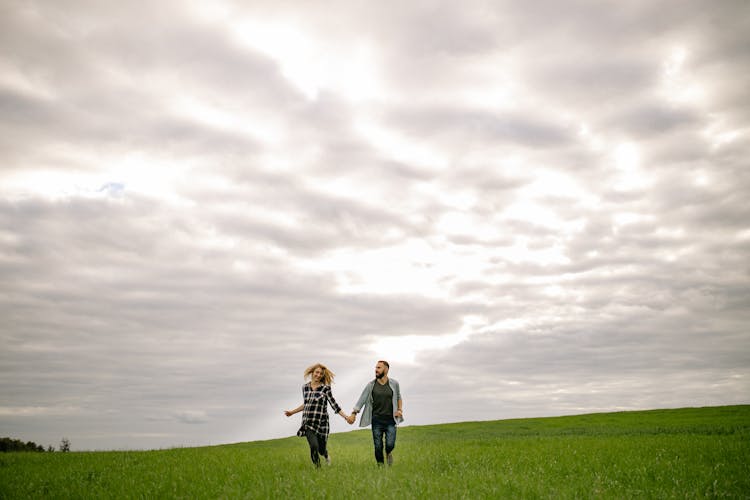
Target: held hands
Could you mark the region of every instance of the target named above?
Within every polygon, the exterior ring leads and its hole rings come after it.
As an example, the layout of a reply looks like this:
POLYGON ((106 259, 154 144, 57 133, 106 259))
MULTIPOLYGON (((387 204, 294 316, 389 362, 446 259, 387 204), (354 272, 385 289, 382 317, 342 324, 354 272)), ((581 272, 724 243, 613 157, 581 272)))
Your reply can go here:
POLYGON ((356 418, 356 414, 352 414, 347 417, 345 417, 345 420, 351 425, 355 422, 356 418))

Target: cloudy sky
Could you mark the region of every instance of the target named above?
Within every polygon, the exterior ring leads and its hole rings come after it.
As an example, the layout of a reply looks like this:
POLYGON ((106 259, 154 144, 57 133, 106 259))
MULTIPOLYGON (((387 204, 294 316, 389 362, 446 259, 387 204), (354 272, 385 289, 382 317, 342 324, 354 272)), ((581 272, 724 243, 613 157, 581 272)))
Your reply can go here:
MULTIPOLYGON (((655 408, 750 403, 750 7, 746 1, 670 1, 256 2, 210 1, 115 2, 2 0, 0 12, 0 435, 54 445, 67 436, 74 449, 130 449, 227 443, 294 435, 300 419, 282 414, 301 403, 302 370, 321 360, 337 373, 334 394, 348 413, 379 358, 389 359, 403 390, 407 425, 655 408)), ((333 433, 352 429, 338 417, 333 417, 333 433)))

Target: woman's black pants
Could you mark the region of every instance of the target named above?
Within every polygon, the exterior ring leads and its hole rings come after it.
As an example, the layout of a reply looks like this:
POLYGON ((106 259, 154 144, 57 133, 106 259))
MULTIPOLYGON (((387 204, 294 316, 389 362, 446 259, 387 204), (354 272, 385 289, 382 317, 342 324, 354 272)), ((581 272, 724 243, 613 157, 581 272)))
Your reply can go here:
POLYGON ((311 458, 313 463, 316 467, 320 467, 320 456, 328 457, 327 446, 327 440, 326 436, 316 433, 310 429, 306 429, 306 436, 310 449, 311 458))

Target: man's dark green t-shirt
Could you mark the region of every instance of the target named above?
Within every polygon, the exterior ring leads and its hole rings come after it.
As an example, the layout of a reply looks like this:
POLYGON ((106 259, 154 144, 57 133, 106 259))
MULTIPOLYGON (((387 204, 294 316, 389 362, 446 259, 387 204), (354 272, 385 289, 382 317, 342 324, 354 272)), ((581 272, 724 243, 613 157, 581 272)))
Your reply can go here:
POLYGON ((373 416, 392 418, 394 414, 393 407, 393 391, 388 384, 381 384, 376 381, 372 389, 373 405, 373 416))

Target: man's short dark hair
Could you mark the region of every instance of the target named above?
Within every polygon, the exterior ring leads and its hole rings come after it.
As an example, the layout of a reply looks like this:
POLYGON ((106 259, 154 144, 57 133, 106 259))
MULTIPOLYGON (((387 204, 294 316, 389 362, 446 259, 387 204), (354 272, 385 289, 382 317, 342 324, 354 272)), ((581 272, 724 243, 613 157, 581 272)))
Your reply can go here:
POLYGON ((378 363, 382 363, 383 364, 388 368, 390 368, 390 366, 388 362, 384 360, 379 360, 378 363))

